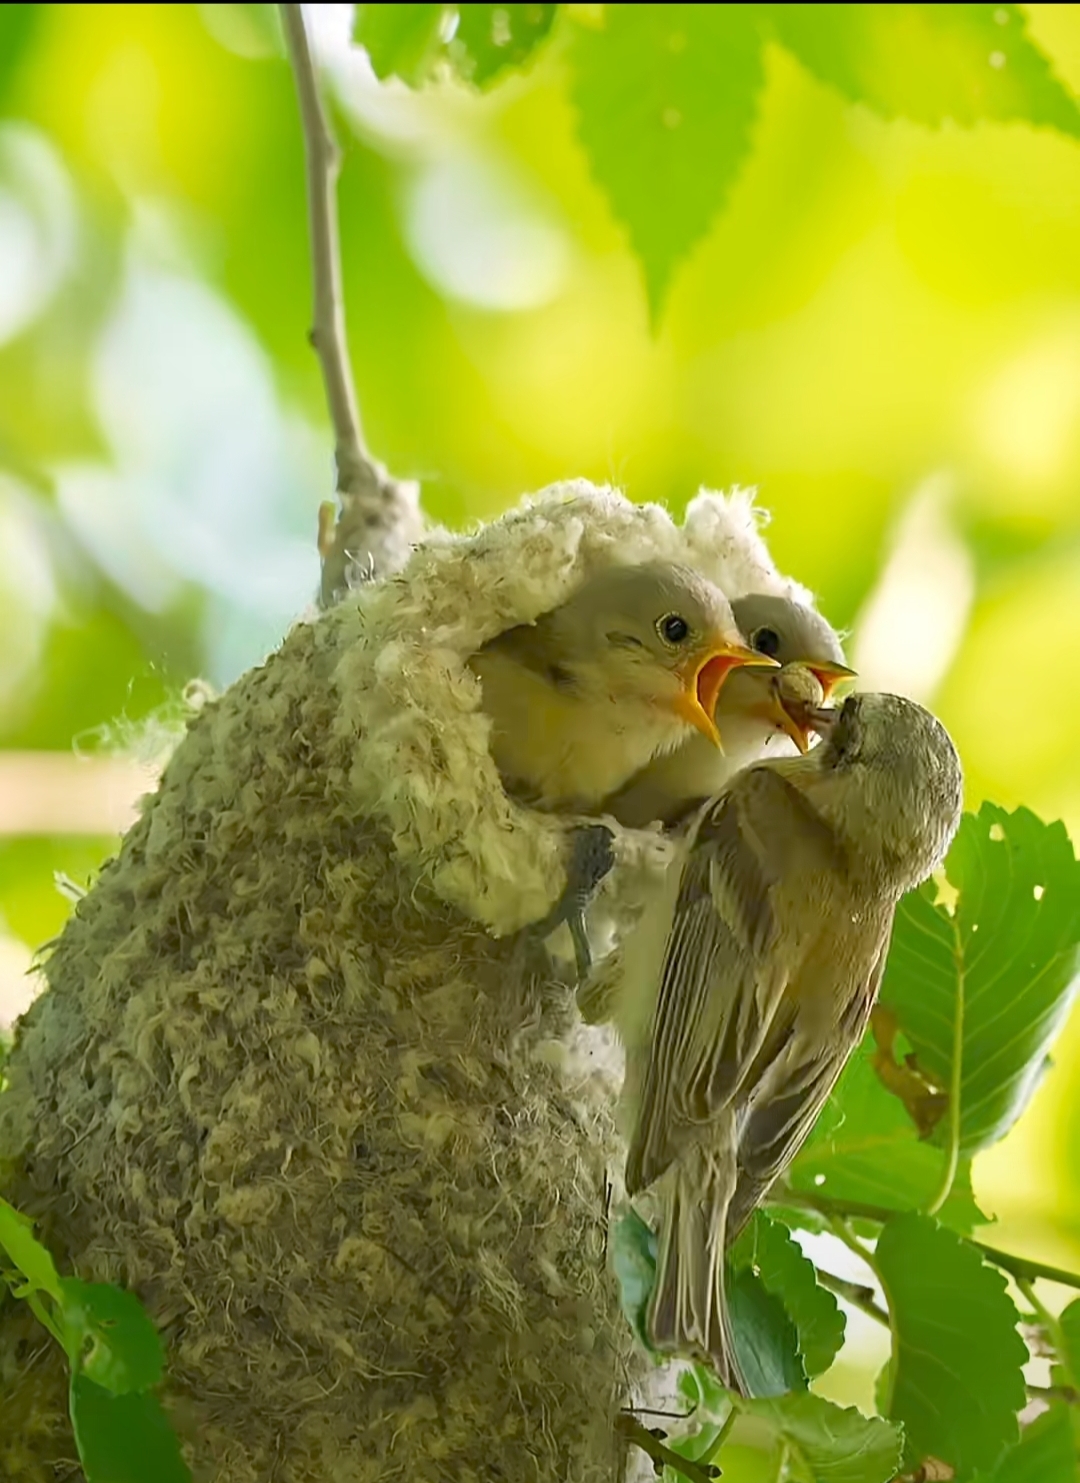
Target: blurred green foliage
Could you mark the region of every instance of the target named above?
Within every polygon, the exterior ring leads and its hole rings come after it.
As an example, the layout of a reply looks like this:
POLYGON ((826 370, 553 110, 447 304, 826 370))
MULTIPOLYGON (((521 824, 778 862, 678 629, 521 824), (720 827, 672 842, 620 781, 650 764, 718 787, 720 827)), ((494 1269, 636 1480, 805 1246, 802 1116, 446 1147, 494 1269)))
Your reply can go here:
MULTIPOLYGON (((680 509, 699 485, 758 484, 777 562, 817 591, 827 616, 847 629, 863 681, 929 700, 953 731, 966 766, 969 806, 1001 805, 967 822, 949 876, 985 937, 951 926, 928 893, 905 906, 885 996, 921 1066, 938 1086, 960 1077, 959 1138, 947 1121, 925 1140, 861 1054, 791 1176, 794 1190, 901 1210, 927 1208, 955 1142, 955 1179, 926 1240, 948 1244, 996 1210, 1010 1239, 1076 1262, 1080 1253, 1079 1032, 1067 1029, 1056 1072, 1024 1121, 972 1168, 966 1152, 1003 1134, 1034 1088, 1050 1032, 1066 1008, 1075 940, 1075 865, 1061 830, 1018 842, 1030 810, 1080 827, 1075 741, 1080 714, 1080 348, 1080 10, 1070 6, 322 6, 309 11, 346 158, 339 192, 351 347, 368 441, 397 474, 419 476, 430 516, 455 526, 493 513, 549 480, 581 474, 680 509), (996 932, 1023 898, 1031 935, 996 932), (1021 947, 1052 967, 1034 983, 1021 947)), ((95 733, 106 747, 198 673, 223 684, 270 649, 316 589, 315 512, 332 484, 321 384, 306 338, 310 294, 300 130, 273 6, 0 6, 0 716, 0 747, 65 749, 95 733)), ((67 915, 53 872, 84 881, 113 841, 32 838, 0 842, 0 938, 35 948, 67 915)), ((815 1394, 754 1403, 797 1473, 840 1480, 855 1444, 889 1477, 899 1434, 884 1421, 834 1456, 813 1449, 861 1421, 815 1394)), ((1076 1477, 1068 1415, 1059 1401, 1002 1456, 914 1406, 889 1413, 999 1483, 1076 1477)), ((806 1275, 777 1230, 753 1273, 766 1296, 806 1275)), ((805 1330, 826 1315, 814 1284, 789 1316, 811 1374, 828 1345, 805 1330)), ((990 1435, 1006 1445, 1020 1365, 1010 1359, 990 1435)), ((901 1218, 891 1224, 898 1273, 922 1236, 901 1218)), ((724 1467, 750 1480, 759 1464, 732 1448, 724 1467)), ((972 1335, 960 1303, 949 1333, 972 1335)), ((916 1289, 911 1346, 922 1345, 916 1289)))

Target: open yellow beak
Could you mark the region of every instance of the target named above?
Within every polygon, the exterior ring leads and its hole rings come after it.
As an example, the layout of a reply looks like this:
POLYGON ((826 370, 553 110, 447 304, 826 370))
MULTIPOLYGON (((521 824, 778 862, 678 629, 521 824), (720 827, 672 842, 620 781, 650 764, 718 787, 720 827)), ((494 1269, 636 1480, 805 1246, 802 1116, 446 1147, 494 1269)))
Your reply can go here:
POLYGON ((777 727, 790 737, 801 754, 806 754, 809 749, 813 728, 809 723, 788 709, 779 695, 774 693, 771 699, 770 712, 777 727))
POLYGON ((805 661, 804 666, 818 679, 823 691, 823 703, 829 699, 833 691, 846 680, 857 678, 856 671, 838 663, 805 661))
POLYGON ((778 662, 739 643, 721 640, 697 656, 678 672, 684 687, 675 701, 676 712, 705 736, 722 752, 722 741, 714 719, 717 698, 725 680, 734 669, 744 666, 779 668, 778 662))

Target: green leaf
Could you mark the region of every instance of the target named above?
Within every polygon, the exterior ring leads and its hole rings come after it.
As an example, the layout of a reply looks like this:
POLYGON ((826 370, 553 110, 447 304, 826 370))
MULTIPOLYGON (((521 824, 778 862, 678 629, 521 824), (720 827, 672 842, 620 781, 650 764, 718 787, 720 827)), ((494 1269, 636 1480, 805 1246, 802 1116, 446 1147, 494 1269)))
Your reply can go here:
POLYGON ((740 1410, 772 1423, 778 1436, 803 1464, 789 1473, 809 1483, 888 1483, 898 1472, 904 1442, 899 1428, 881 1419, 864 1417, 856 1408, 841 1408, 818 1396, 806 1393, 740 1403, 740 1410))
POLYGON ((1049 126, 1074 136, 1080 135, 1080 115, 1075 100, 1052 72, 1049 61, 1027 34, 1025 17, 1015 5, 784 5, 769 6, 778 39, 816 76, 854 102, 863 103, 886 117, 902 116, 921 123, 939 124, 947 118, 966 126, 985 120, 1015 120, 1049 126))
POLYGON ((441 46, 443 21, 449 7, 441 4, 363 4, 356 7, 352 39, 367 51, 375 74, 382 81, 393 75, 414 86, 424 80, 441 46))
POLYGON ((1080 1297, 1066 1306, 1059 1317, 1059 1321, 1065 1352, 1058 1357, 1071 1373, 1072 1383, 1076 1384, 1080 1379, 1080 1297))
POLYGON ((429 78, 441 58, 448 61, 459 78, 483 89, 508 70, 522 68, 551 30, 559 7, 551 4, 488 5, 372 4, 357 6, 352 39, 366 49, 377 77, 384 80, 394 75, 416 88, 429 78), (457 20, 452 40, 445 41, 453 15, 457 20))
POLYGON ((482 5, 465 3, 459 7, 457 31, 445 50, 460 76, 481 89, 509 69, 523 67, 537 47, 549 34, 559 7, 552 4, 482 5))
MULTIPOLYGON (((26 1285, 24 1291, 43 1291, 57 1302, 61 1302, 61 1282, 49 1251, 33 1236, 32 1222, 4 1200, 0 1198, 0 1245, 25 1279, 26 1285)), ((16 1297, 24 1293, 16 1291, 16 1297)))
POLYGON ((926 1216, 904 1214, 887 1222, 877 1243, 875 1263, 887 1299, 894 1335, 889 1416, 904 1425, 909 1449, 916 1460, 933 1455, 965 1474, 976 1468, 992 1468, 1019 1434, 1017 1414, 1027 1401, 1022 1367, 1029 1356, 1016 1327, 1018 1316, 1001 1273, 984 1263, 976 1249, 926 1216))
POLYGON ((4 97, 32 40, 42 7, 36 4, 6 3, 0 7, 0 100, 4 97))
POLYGON ((218 0, 212 4, 200 4, 198 8, 200 16, 211 35, 227 49, 247 59, 281 57, 285 55, 279 7, 273 4, 253 3, 222 3, 218 0))
POLYGON ((1012 813, 986 802, 977 815, 966 814, 945 865, 946 877, 958 893, 953 915, 933 899, 933 886, 910 894, 900 903, 880 1001, 892 1009, 922 1068, 939 1086, 950 1087, 957 1014, 962 1030, 960 1148, 971 1153, 1002 1137, 1022 1113, 1045 1067, 1048 1049, 1074 998, 1080 937, 1080 869, 1063 823, 1045 824, 1024 807, 1012 813))
POLYGON ((655 1232, 631 1209, 613 1227, 610 1234, 610 1249, 612 1265, 619 1287, 622 1308, 635 1334, 646 1349, 652 1350, 646 1324, 647 1309, 656 1278, 657 1243, 655 1232))
POLYGON ((797 1331, 799 1352, 807 1375, 812 1378, 828 1369, 844 1342, 845 1317, 831 1292, 818 1284, 815 1267, 781 1223, 758 1211, 733 1248, 729 1259, 733 1269, 749 1265, 770 1294, 779 1299, 797 1331))
POLYGON ((1019 1441, 1005 1453, 998 1465, 991 1473, 980 1473, 973 1483, 1077 1483, 1080 1473, 1072 1412, 1067 1403, 1053 1402, 1050 1408, 1025 1427, 1019 1441))
POLYGON ((703 237, 725 200, 747 154, 763 77, 755 7, 740 5, 641 5, 606 6, 603 30, 578 29, 571 47, 572 97, 579 116, 579 134, 595 178, 617 218, 628 228, 631 245, 643 268, 652 317, 658 319, 676 263, 703 237))
POLYGON ((78 1279, 65 1279, 61 1282, 62 1310, 69 1333, 77 1340, 80 1352, 80 1368, 87 1377, 114 1394, 146 1390, 158 1384, 162 1378, 164 1359, 163 1347, 157 1329, 134 1294, 111 1284, 84 1282, 78 1279))
MULTIPOLYGON (((886 1091, 872 1069, 873 1043, 870 1036, 851 1059, 807 1142, 794 1161, 786 1179, 792 1189, 837 1200, 867 1204, 901 1212, 926 1206, 942 1181, 943 1155, 940 1149, 920 1139, 902 1103, 886 1091)), ((949 1198, 937 1217, 951 1228, 965 1233, 986 1222, 971 1193, 969 1160, 961 1160, 949 1198)), ((783 1205, 783 1191, 778 1189, 777 1199, 783 1205)), ((812 1216, 807 1228, 815 1228, 812 1216)))
POLYGON ((69 1398, 71 1418, 81 1463, 88 1483, 191 1483, 191 1475, 181 1456, 178 1440, 157 1398, 149 1393, 111 1394, 82 1374, 72 1376, 69 1398))
POLYGON ((733 1341, 737 1359, 751 1395, 761 1397, 776 1397, 793 1390, 806 1390, 807 1380, 799 1354, 799 1335, 781 1300, 769 1292, 763 1282, 749 1266, 727 1273, 726 1297, 733 1341))
MULTIPOLYGON (((806 1376, 799 1355, 799 1334, 780 1297, 771 1294, 764 1281, 747 1264, 728 1272, 726 1294, 737 1359, 753 1395, 772 1396, 806 1386, 806 1376)), ((613 1226, 610 1238, 611 1263, 619 1284, 622 1308, 634 1332, 645 1348, 653 1352, 645 1318, 656 1278, 657 1241, 654 1232, 632 1209, 613 1226)), ((777 1236, 766 1236, 770 1274, 777 1282, 780 1269, 791 1272, 795 1265, 780 1254, 781 1245, 791 1241, 779 1226, 777 1236)), ((802 1295, 801 1309, 809 1314, 814 1305, 802 1295)), ((824 1333, 826 1324, 814 1333, 824 1333)), ((793 1287, 798 1277, 791 1277, 793 1287)), ((820 1312, 813 1315, 820 1322, 820 1312)))

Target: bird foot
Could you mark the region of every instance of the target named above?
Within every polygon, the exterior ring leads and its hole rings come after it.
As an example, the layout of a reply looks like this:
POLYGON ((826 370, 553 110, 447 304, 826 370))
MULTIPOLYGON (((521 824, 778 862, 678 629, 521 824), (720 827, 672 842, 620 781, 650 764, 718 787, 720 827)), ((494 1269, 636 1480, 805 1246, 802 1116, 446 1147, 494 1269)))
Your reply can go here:
POLYGON ((567 869, 567 884, 561 896, 547 916, 527 929, 533 941, 543 941, 561 925, 566 924, 572 936, 579 984, 588 977, 592 964, 585 919, 585 915, 598 886, 611 870, 615 862, 612 831, 603 825, 590 825, 574 830, 570 862, 567 869))

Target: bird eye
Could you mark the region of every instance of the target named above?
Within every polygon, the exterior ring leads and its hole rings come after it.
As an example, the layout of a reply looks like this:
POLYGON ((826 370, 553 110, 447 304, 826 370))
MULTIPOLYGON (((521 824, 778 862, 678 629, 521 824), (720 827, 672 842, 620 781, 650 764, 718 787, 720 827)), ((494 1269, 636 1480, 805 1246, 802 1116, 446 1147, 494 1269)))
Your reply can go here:
POLYGON ((780 635, 772 628, 765 626, 757 629, 751 636, 751 647, 756 651, 769 658, 777 658, 781 644, 780 635))
POLYGON ((851 696, 840 709, 840 715, 827 740, 834 765, 843 764, 849 765, 859 760, 860 748, 860 739, 857 719, 858 713, 857 696, 851 696))
POLYGON ((689 636, 690 626, 686 620, 678 614, 670 613, 659 619, 656 625, 657 631, 664 642, 673 645, 681 644, 689 636))

